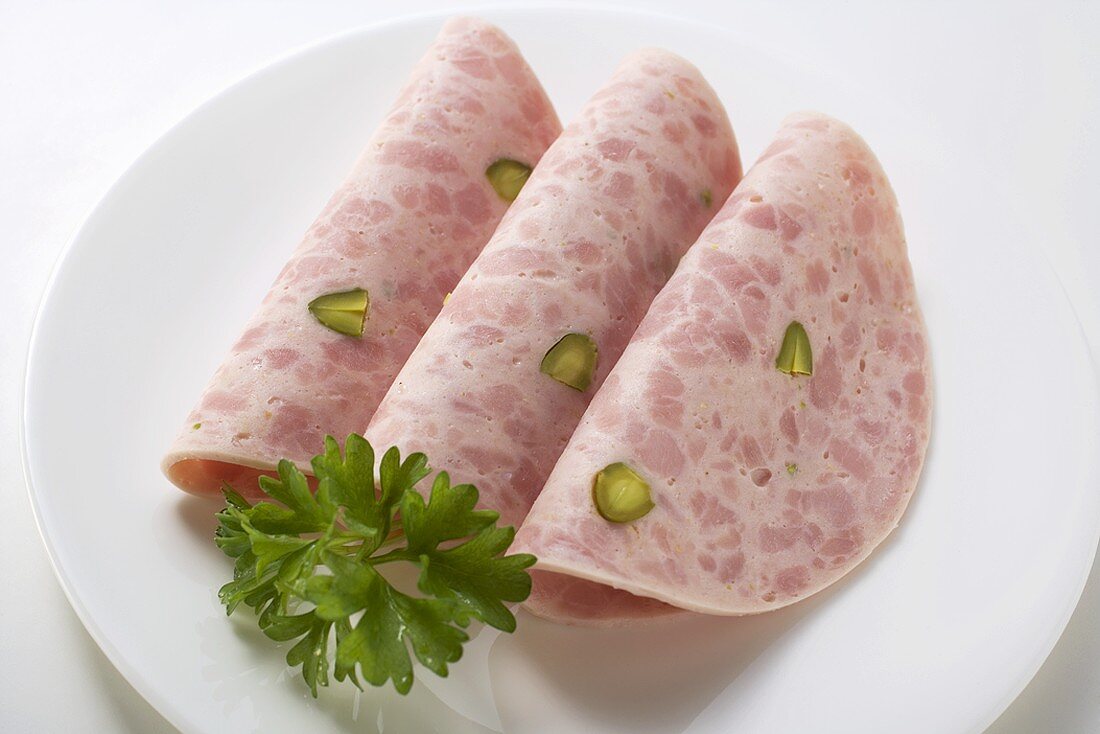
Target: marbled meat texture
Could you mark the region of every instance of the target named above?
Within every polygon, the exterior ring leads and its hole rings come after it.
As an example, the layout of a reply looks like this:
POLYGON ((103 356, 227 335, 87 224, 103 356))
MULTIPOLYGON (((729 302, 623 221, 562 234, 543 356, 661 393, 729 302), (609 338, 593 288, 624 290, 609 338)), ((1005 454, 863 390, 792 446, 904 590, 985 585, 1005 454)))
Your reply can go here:
POLYGON ((895 528, 917 484, 931 430, 931 363, 895 197, 880 165, 864 142, 846 125, 819 114, 793 115, 686 257, 651 307, 624 354, 590 406, 520 532, 513 550, 537 554, 539 569, 588 580, 588 587, 573 585, 570 600, 549 592, 562 585, 541 584, 527 604, 532 613, 566 621, 595 622, 628 615, 631 596, 650 615, 654 599, 688 610, 725 615, 755 614, 789 604, 827 587, 862 561, 895 528), (625 460, 650 483, 655 508, 636 522, 615 525, 601 518, 592 503, 593 477, 603 466, 625 460), (814 355, 812 377, 778 371, 775 360, 789 322, 804 324, 814 355))
POLYGON ((340 437, 363 429, 399 370, 471 262, 490 237, 510 204, 496 194, 484 171, 501 157, 534 165, 560 132, 560 124, 544 91, 512 41, 496 27, 475 19, 454 19, 444 26, 347 178, 307 233, 214 377, 162 463, 167 476, 184 490, 201 494, 216 493, 224 480, 247 492, 255 487, 255 476, 273 468, 280 458, 290 459, 308 471, 308 459, 320 451, 325 433, 340 437), (307 304, 318 296, 359 287, 370 291, 370 309, 361 339, 328 330, 307 311, 307 304))
POLYGON ((386 395, 366 434, 375 446, 425 452, 434 470, 448 470, 454 480, 477 484, 483 506, 499 511, 506 525, 522 521, 599 384, 617 360, 649 304, 693 242, 741 176, 734 134, 714 92, 692 65, 667 51, 645 50, 629 56, 545 155, 489 244, 470 268, 386 395), (547 351, 566 333, 585 333, 598 344, 598 363, 592 385, 583 393, 540 372, 540 363, 547 351))

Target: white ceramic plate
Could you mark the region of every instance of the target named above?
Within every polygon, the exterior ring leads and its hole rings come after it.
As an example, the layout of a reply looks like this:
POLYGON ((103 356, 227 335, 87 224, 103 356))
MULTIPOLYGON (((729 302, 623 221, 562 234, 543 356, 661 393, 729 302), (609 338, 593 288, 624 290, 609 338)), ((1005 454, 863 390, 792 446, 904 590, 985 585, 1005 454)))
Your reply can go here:
POLYGON ((935 357, 937 402, 932 445, 919 491, 899 531, 861 569, 823 594, 779 612, 745 619, 697 618, 645 630, 597 631, 557 627, 523 615, 516 635, 479 634, 446 682, 420 670, 413 694, 330 689, 314 702, 246 613, 227 621, 214 594, 231 569, 212 542, 214 504, 178 494, 158 472, 158 461, 181 420, 303 231, 345 172, 442 20, 434 16, 357 30, 288 57, 212 99, 163 137, 116 184, 74 239, 54 275, 35 330, 25 393, 25 461, 39 522, 62 583, 90 633, 134 686, 169 720, 186 732, 416 731, 832 732, 977 732, 994 719, 1029 680, 1053 645, 1076 602, 1097 543, 1097 386, 1077 323, 1055 277, 1027 235, 1043 232, 1041 210, 1005 212, 1001 220, 975 219, 952 180, 995 197, 1002 183, 967 168, 966 141, 937 139, 926 117, 808 70, 788 68, 743 37, 663 17, 603 12, 550 10, 487 13, 517 39, 567 120, 627 51, 642 45, 664 45, 697 62, 725 100, 747 161, 754 160, 783 115, 797 108, 818 108, 847 120, 865 135, 893 178, 907 223, 913 261, 935 357))

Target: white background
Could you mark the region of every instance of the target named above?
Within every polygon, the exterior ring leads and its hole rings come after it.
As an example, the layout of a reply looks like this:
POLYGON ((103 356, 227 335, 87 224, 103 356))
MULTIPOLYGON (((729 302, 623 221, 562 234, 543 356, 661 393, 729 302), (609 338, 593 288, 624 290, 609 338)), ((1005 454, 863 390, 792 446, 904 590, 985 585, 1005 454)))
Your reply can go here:
MULTIPOLYGON (((349 28, 400 15, 463 6, 441 2, 191 0, 187 3, 106 1, 94 3, 37 3, 0 0, 0 477, 0 581, 8 594, 0 610, 0 730, 15 732, 156 732, 173 730, 122 679, 82 629, 54 577, 33 522, 20 469, 19 418, 26 347, 39 298, 57 254, 107 188, 151 142, 203 100, 285 52, 349 28)), ((1096 294, 1100 280, 1100 160, 1095 157, 1100 98, 1100 4, 990 2, 910 5, 867 2, 788 3, 650 0, 629 6, 675 13, 751 33, 775 54, 839 77, 923 116, 921 124, 938 127, 944 139, 985 140, 983 145, 955 151, 966 169, 1015 183, 1011 201, 989 202, 980 179, 943 170, 943 185, 974 201, 975 216, 995 216, 998 211, 1037 205, 1064 214, 1035 245, 1049 255, 1089 335, 1100 333, 1096 294)), ((1031 685, 990 730, 995 734, 1022 734, 1039 731, 1082 733, 1100 731, 1100 575, 1096 570, 1061 642, 1031 685)))

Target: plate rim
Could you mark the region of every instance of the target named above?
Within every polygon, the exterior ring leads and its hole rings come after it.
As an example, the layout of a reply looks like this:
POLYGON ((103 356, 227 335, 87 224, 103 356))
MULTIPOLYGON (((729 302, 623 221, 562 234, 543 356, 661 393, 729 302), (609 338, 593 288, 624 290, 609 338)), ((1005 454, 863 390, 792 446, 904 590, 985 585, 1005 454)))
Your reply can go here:
MULTIPOLYGON (((550 2, 520 7, 490 3, 450 9, 410 13, 354 26, 294 46, 241 73, 166 127, 124 167, 91 207, 56 256, 36 304, 23 367, 21 402, 17 410, 21 467, 35 525, 58 584, 87 633, 130 687, 170 724, 186 734, 204 734, 207 730, 184 709, 158 691, 110 641, 75 591, 74 584, 62 567, 55 544, 46 526, 32 472, 28 424, 32 378, 45 309, 56 288, 59 277, 75 247, 107 203, 134 172, 154 152, 194 118, 257 79, 277 72, 324 48, 397 27, 467 15, 521 16, 534 13, 560 13, 611 16, 631 15, 637 19, 668 22, 709 35, 732 37, 751 49, 761 47, 725 25, 712 24, 655 10, 612 6, 600 3, 577 5, 550 2)), ((1093 561, 1100 546, 1100 516, 1093 519, 1091 554, 1062 612, 1054 622, 1047 639, 1039 646, 1040 654, 1005 691, 1000 700, 972 730, 980 733, 993 724, 1026 688, 1052 653, 1077 607, 1093 567, 1093 561)), ((1049 256, 1040 249, 1035 251, 1058 286, 1057 291, 1084 350, 1083 367, 1088 369, 1094 394, 1100 397, 1100 364, 1080 318, 1078 308, 1049 256)), ((1100 476, 1100 462, 1093 462, 1092 470, 1084 473, 1082 484, 1096 484, 1100 476)), ((1093 407, 1092 418, 1100 424, 1100 408, 1093 407)))

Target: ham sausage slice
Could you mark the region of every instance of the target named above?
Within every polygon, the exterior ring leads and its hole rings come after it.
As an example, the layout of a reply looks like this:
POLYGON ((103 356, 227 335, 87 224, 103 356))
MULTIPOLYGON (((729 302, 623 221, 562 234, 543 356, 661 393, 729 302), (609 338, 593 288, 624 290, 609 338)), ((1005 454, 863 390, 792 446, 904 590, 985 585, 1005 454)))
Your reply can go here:
POLYGON ((447 21, 347 178, 308 232, 206 389, 162 463, 166 476, 184 490, 198 494, 216 493, 224 481, 246 490, 285 457, 306 469, 326 433, 341 437, 363 429, 399 370, 457 282, 490 237, 509 205, 487 178, 487 168, 502 158, 533 166, 560 132, 560 124, 544 91, 512 41, 498 28, 473 18, 447 21), (306 307, 316 297, 363 288, 371 299, 361 338, 328 329, 306 307))
POLYGON ((425 452, 435 470, 447 470, 455 480, 476 483, 484 506, 499 511, 505 524, 520 524, 593 395, 618 358, 650 302, 674 270, 681 255, 696 238, 741 176, 733 132, 716 94, 691 64, 667 51, 647 50, 629 56, 545 155, 493 237, 461 281, 384 398, 366 433, 372 444, 425 452), (547 353, 570 334, 565 360, 546 365, 547 353), (573 387, 543 371, 544 367, 563 367, 577 378, 573 387), (576 368, 595 353, 594 371, 576 368))
POLYGON ((621 359, 586 412, 517 537, 514 550, 537 554, 539 572, 559 579, 538 584, 526 607, 536 614, 565 621, 597 623, 666 612, 654 600, 692 611, 731 616, 764 612, 801 600, 836 581, 863 560, 896 526, 917 484, 930 434, 931 364, 895 197, 881 167, 865 143, 846 125, 819 114, 799 114, 790 118, 656 298, 621 359), (596 474, 613 463, 624 462, 648 485, 653 509, 632 522, 610 523, 594 507, 593 485, 596 474), (780 356, 793 321, 805 327, 802 357, 780 356), (804 366, 808 341, 813 374, 778 367, 804 366))

